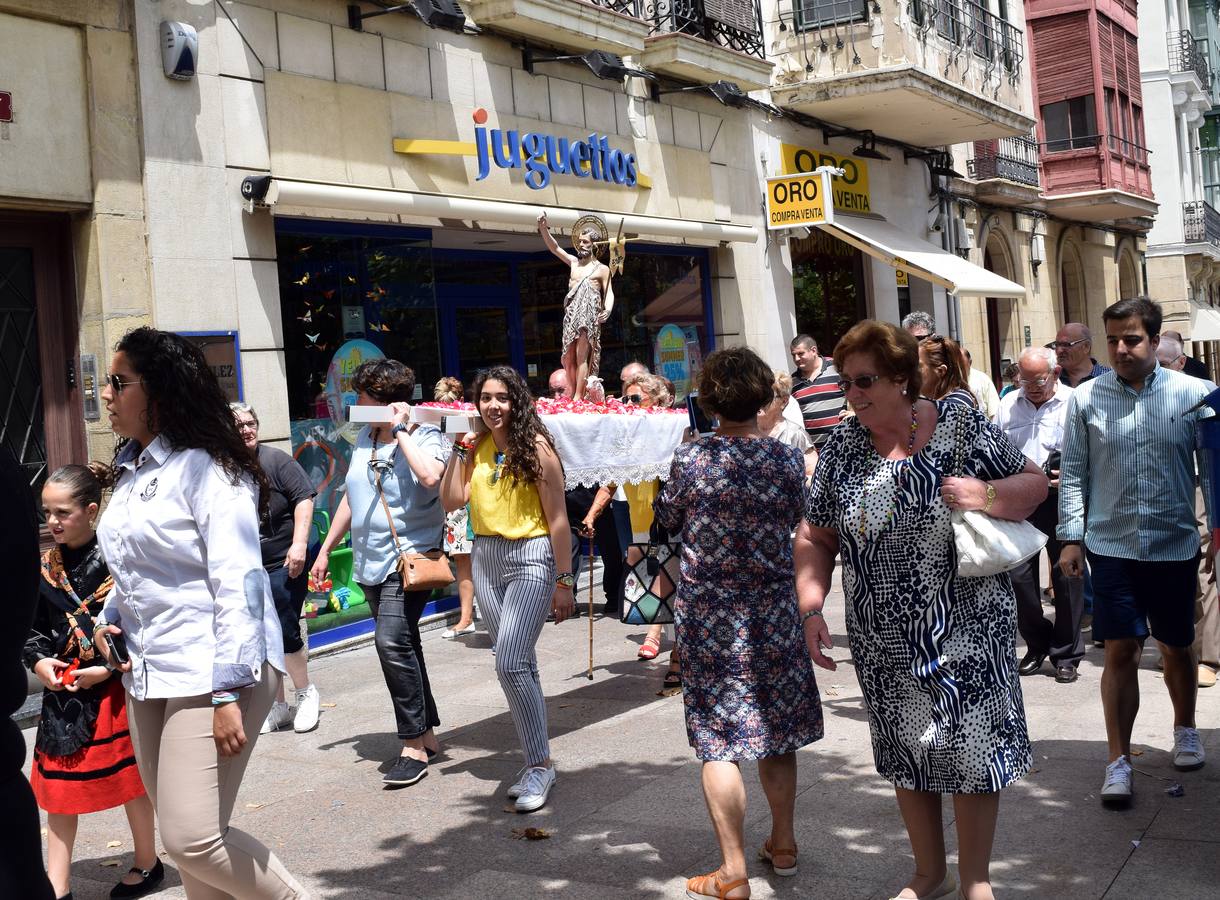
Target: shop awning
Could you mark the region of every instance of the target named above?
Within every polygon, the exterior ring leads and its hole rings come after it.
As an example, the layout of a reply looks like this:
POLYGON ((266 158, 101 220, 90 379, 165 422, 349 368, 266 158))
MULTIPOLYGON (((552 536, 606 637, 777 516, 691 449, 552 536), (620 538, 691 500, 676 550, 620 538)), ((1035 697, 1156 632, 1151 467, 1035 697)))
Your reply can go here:
POLYGON ((1207 341, 1220 340, 1220 310, 1195 305, 1193 308, 1190 334, 1188 340, 1193 341, 1207 341))
POLYGON ((627 213, 545 206, 519 202, 294 180, 273 177, 259 203, 273 207, 277 205, 337 210, 411 215, 433 218, 469 221, 484 225, 508 224, 517 225, 534 225, 539 215, 545 212, 552 227, 570 227, 583 215, 590 212, 600 215, 615 232, 622 219, 624 232, 718 242, 757 242, 759 232, 755 226, 711 221, 687 220, 627 213))
POLYGON ((896 268, 938 285, 955 294, 1003 298, 1024 297, 1026 292, 1022 286, 919 238, 914 237, 882 219, 838 215, 832 224, 825 224, 818 227, 866 253, 896 268))

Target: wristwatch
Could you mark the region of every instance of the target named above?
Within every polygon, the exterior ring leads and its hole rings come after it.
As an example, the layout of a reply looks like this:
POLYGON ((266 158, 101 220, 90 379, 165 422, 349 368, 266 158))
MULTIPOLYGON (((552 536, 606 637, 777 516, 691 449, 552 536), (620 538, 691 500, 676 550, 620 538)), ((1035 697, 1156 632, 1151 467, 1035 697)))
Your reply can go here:
POLYGON ((571 589, 576 585, 576 576, 571 573, 561 573, 556 576, 555 583, 557 587, 563 587, 571 589))
POLYGON ((391 435, 393 438, 397 438, 398 434, 405 431, 409 432, 410 426, 406 423, 400 423, 392 427, 391 431, 391 435))
POLYGON ((996 499, 997 493, 993 484, 987 481, 986 486, 986 503, 982 510, 984 513, 988 513, 996 499))

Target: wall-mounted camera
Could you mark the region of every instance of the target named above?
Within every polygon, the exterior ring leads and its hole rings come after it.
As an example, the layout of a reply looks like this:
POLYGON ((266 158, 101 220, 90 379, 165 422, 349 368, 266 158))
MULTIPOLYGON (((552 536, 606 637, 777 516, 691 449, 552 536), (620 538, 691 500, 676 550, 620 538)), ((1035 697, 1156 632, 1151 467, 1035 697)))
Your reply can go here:
POLYGON ((163 21, 160 27, 162 56, 164 73, 167 77, 178 80, 191 80, 196 73, 198 57, 198 34, 194 27, 183 22, 163 21))

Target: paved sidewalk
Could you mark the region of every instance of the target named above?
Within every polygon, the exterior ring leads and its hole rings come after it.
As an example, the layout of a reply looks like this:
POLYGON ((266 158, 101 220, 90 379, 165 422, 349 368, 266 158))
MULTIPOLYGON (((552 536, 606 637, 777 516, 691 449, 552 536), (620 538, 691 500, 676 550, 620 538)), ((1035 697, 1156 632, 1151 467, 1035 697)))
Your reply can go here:
MULTIPOLYGON (((371 645, 311 662, 324 705, 320 727, 308 736, 286 732, 260 737, 233 820, 271 846, 318 898, 675 898, 684 896, 683 877, 708 871, 719 861, 699 788, 699 768, 686 741, 680 697, 656 696, 665 665, 635 660, 643 630, 596 620, 595 679, 586 680, 587 619, 544 629, 539 651, 559 779, 547 808, 528 817, 505 811, 503 793, 521 766, 516 737, 494 671, 486 633, 453 643, 428 635, 424 647, 441 716, 444 751, 418 786, 386 792, 379 781, 399 747, 381 674, 371 645), (552 832, 546 841, 515 840, 512 831, 531 825, 552 832)), ((1170 763, 1171 711, 1153 653, 1146 654, 1141 679, 1144 702, 1136 728, 1136 804, 1127 812, 1109 812, 1098 804, 1106 750, 1098 691, 1100 650, 1090 649, 1077 684, 1057 685, 1049 669, 1023 682, 1035 753, 1035 771, 1004 795, 992 871, 998 898, 1187 898, 1214 896, 1220 880, 1220 739, 1220 687, 1200 692, 1199 718, 1211 762, 1198 773, 1176 773, 1170 763), (1185 787, 1180 799, 1164 793, 1172 782, 1185 787)), ((818 674, 826 715, 826 739, 799 753, 798 839, 802 872, 794 879, 775 879, 762 865, 751 864, 753 897, 887 898, 901 888, 912 866, 890 786, 872 768, 867 723, 844 635, 841 596, 827 603, 840 669, 818 674)), ((130 836, 121 809, 82 817, 73 875, 76 900, 103 898, 131 862, 130 836)), ((754 766, 746 763, 749 845, 759 845, 767 832, 767 811, 754 766)), ((185 896, 172 866, 162 898, 185 896)), ((955 848, 951 805, 946 805, 947 841, 955 848)))

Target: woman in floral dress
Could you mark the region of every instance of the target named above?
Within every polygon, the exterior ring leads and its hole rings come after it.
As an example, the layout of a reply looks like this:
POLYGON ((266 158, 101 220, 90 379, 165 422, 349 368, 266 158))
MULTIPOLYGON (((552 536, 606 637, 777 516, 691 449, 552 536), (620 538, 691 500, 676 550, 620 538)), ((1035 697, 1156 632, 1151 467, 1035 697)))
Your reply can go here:
POLYGON ((681 446, 675 454, 670 478, 654 505, 658 520, 672 533, 683 533, 681 572, 675 611, 688 737, 703 765, 702 783, 724 862, 717 871, 687 881, 688 897, 749 898, 743 845, 744 793, 739 761, 755 759, 772 814, 771 833, 758 853, 780 875, 796 875, 797 863, 793 824, 797 749, 823 737, 822 714, 810 657, 802 637, 795 596, 791 533, 800 517, 804 498, 804 466, 800 452, 760 433, 756 416, 773 398, 772 372, 755 353, 743 347, 709 354, 699 377, 699 403, 721 421, 716 435, 681 446))

